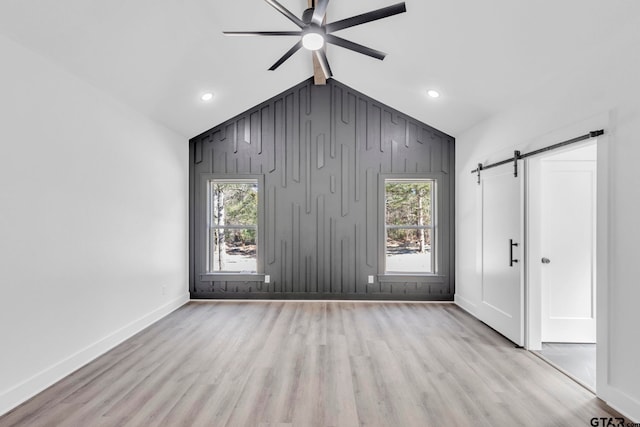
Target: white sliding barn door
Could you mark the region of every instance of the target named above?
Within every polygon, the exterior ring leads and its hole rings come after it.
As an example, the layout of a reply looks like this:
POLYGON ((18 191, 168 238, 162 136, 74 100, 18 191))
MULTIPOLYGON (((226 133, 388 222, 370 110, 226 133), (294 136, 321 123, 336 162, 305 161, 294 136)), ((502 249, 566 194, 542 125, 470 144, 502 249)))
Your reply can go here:
POLYGON ((518 345, 524 345, 524 310, 522 270, 524 261, 523 250, 523 184, 522 177, 524 173, 522 162, 520 160, 518 177, 514 177, 512 163, 481 171, 482 237, 482 287, 479 313, 481 320, 518 345))

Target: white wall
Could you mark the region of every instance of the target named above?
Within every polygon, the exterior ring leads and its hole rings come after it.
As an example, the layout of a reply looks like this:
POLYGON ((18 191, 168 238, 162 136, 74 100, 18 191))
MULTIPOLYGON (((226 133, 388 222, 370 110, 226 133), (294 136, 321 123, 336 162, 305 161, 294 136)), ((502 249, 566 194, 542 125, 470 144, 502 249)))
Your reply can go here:
POLYGON ((188 145, 186 139, 151 121, 38 56, 5 38, 0 37, 0 56, 2 60, 0 87, 0 413, 4 412, 188 300, 188 145))
POLYGON ((622 32, 616 36, 617 50, 598 51, 596 46, 592 55, 585 55, 583 68, 559 73, 544 87, 540 88, 525 101, 459 135, 456 140, 456 278, 456 302, 473 314, 480 297, 480 273, 477 263, 478 256, 477 245, 478 239, 477 220, 480 208, 476 204, 476 177, 469 172, 480 162, 491 162, 512 156, 514 148, 525 152, 604 127, 608 136, 602 139, 609 149, 598 152, 599 194, 604 194, 600 185, 607 185, 609 200, 597 216, 606 223, 599 223, 598 283, 608 290, 603 299, 598 293, 598 311, 600 316, 602 303, 608 306, 608 317, 598 319, 598 395, 635 421, 640 421, 640 372, 637 362, 640 351, 640 331, 638 324, 640 262, 637 258, 640 235, 637 216, 640 209, 640 174, 637 169, 640 158, 640 62, 636 54, 638 37, 637 32, 633 34, 622 32), (609 239, 605 243, 599 238, 606 227, 609 239))

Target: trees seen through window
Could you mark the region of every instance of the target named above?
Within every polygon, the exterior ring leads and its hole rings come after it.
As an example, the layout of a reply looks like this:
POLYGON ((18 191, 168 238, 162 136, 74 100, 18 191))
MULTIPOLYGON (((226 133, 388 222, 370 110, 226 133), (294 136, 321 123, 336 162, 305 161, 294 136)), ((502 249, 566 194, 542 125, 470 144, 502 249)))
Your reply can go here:
POLYGON ((209 272, 257 272, 257 252, 258 202, 257 179, 245 179, 243 180, 210 180, 209 185, 209 272))
POLYGON ((385 184, 385 271, 390 272, 413 273, 434 273, 434 246, 435 235, 434 220, 435 180, 414 180, 386 179, 385 184))

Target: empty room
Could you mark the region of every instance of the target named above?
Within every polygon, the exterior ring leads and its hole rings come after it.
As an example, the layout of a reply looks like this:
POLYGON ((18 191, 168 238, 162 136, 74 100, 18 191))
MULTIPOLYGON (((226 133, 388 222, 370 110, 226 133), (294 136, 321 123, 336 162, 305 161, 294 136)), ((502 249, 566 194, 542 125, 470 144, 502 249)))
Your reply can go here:
POLYGON ((640 179, 633 162, 640 158, 640 3, 628 0, 564 0, 559 2, 371 0, 268 0, 204 1, 4 0, 0 8, 0 426, 402 426, 640 426, 640 351, 638 263, 640 179))

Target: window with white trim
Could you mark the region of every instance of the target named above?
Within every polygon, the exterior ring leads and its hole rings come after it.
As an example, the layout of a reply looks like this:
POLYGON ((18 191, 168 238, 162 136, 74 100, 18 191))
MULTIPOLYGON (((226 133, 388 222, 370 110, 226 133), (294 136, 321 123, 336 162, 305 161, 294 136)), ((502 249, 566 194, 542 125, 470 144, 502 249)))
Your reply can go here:
POLYGON ((435 274, 435 250, 436 232, 435 221, 436 183, 434 179, 394 179, 384 180, 385 214, 385 273, 418 274, 435 274))

